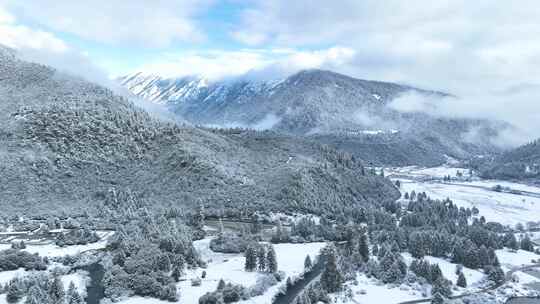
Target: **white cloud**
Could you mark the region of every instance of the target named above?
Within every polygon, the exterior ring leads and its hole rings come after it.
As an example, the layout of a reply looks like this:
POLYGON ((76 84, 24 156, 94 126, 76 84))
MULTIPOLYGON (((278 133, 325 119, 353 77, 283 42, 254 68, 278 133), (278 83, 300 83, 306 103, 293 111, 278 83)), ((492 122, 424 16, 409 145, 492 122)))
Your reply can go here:
POLYGON ((540 93, 540 86, 525 86, 506 91, 499 91, 495 93, 485 92, 481 94, 474 94, 455 97, 437 97, 436 95, 428 96, 412 92, 406 93, 396 98, 390 103, 390 107, 396 110, 404 112, 424 112, 436 117, 441 117, 481 119, 510 123, 513 127, 507 128, 501 132, 495 142, 502 146, 515 146, 526 142, 539 136, 540 124, 540 103, 536 101, 540 93))
POLYGON ((354 50, 342 47, 335 47, 326 49, 311 51, 305 51, 289 49, 246 49, 235 51, 214 50, 210 51, 195 51, 172 54, 166 54, 155 60, 136 69, 136 71, 142 71, 149 74, 156 74, 165 77, 179 77, 191 75, 201 75, 213 80, 234 76, 239 76, 247 74, 248 77, 265 78, 273 78, 282 77, 302 69, 315 68, 331 68, 345 64, 355 55, 354 50))
POLYGON ((540 90, 524 87, 520 93, 504 93, 508 88, 521 87, 525 84, 540 84, 540 42, 537 38, 540 25, 540 7, 535 0, 520 1, 518 6, 512 2, 483 0, 473 1, 460 0, 426 1, 421 0, 401 1, 357 0, 321 1, 300 0, 294 1, 276 0, 272 1, 254 0, 255 6, 244 11, 232 37, 242 41, 241 37, 261 37, 250 41, 252 45, 270 45, 274 47, 301 47, 325 45, 341 45, 354 50, 354 55, 344 64, 335 67, 337 71, 361 78, 373 79, 404 83, 425 88, 446 91, 460 97, 457 101, 445 102, 434 109, 429 107, 434 103, 408 97, 403 105, 398 99, 394 105, 413 108, 418 107, 436 114, 450 113, 454 115, 473 117, 491 117, 516 124, 525 136, 516 135, 517 142, 540 136, 531 130, 540 130, 539 110, 540 90))
POLYGON ((200 41, 205 38, 203 32, 199 30, 195 20, 197 13, 208 6, 213 0, 165 0, 157 1, 135 0, 117 0, 113 1, 105 0, 81 1, 59 0, 46 4, 38 0, 16 1, 6 0, 7 7, 26 19, 31 20, 55 31, 70 33, 89 40, 114 44, 125 44, 149 47, 161 47, 170 45, 174 40, 187 41, 200 41))
POLYGON ((33 29, 23 25, 18 25, 16 22, 16 18, 5 10, 0 7, 0 44, 2 44, 15 49, 42 49, 57 52, 65 52, 69 47, 60 39, 53 34, 45 31, 33 29))

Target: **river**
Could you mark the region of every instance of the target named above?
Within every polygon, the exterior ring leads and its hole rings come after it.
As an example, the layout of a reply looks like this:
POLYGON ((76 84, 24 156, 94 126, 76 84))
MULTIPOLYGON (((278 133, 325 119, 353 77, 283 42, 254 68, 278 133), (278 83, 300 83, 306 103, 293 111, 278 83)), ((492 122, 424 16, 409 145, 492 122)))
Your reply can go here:
POLYGON ((99 304, 100 300, 104 298, 104 288, 102 284, 102 280, 105 272, 103 267, 100 263, 96 262, 96 263, 85 266, 80 268, 88 272, 91 280, 89 286, 87 286, 87 295, 85 299, 87 304, 99 304))

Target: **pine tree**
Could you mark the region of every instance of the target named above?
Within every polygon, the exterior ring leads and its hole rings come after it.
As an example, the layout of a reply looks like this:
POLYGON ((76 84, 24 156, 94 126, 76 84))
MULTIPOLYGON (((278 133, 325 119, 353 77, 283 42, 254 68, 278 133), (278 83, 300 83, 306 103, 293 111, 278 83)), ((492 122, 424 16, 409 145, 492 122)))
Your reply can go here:
POLYGON ((311 269, 313 265, 312 266, 312 262, 311 259, 309 255, 306 255, 306 257, 304 261, 304 270, 305 272, 309 272, 311 269))
POLYGON ((226 285, 223 279, 219 279, 221 280, 218 283, 217 290, 222 290, 224 289, 226 285))
POLYGON ((23 290, 21 284, 21 282, 16 278, 9 282, 9 284, 7 288, 7 292, 6 299, 8 303, 15 303, 19 301, 23 296, 23 290))
POLYGON ((270 245, 266 256, 267 261, 266 264, 268 272, 272 273, 276 273, 278 269, 277 259, 275 250, 274 249, 273 245, 270 245))
POLYGON ((320 280, 323 287, 328 293, 335 292, 341 289, 343 281, 343 278, 339 271, 337 267, 337 259, 335 250, 331 247, 325 255, 326 262, 325 267, 320 280))
POLYGON ((528 235, 524 235, 526 236, 522 238, 520 246, 522 250, 533 252, 534 250, 533 244, 532 243, 528 235))
POLYGON ((264 246, 259 246, 259 248, 257 250, 258 270, 261 272, 263 272, 265 271, 267 266, 266 263, 266 251, 264 246))
POLYGON ((64 302, 65 293, 62 281, 61 281, 59 276, 55 276, 50 284, 48 292, 50 304, 63 304, 64 302))
POLYGON ((463 273, 464 272, 459 272, 458 277, 458 281, 457 279, 456 285, 460 287, 465 288, 467 287, 467 282, 465 277, 463 273))
POLYGON ((81 304, 83 303, 83 299, 82 298, 78 292, 73 282, 70 282, 66 295, 67 304, 81 304))
POLYGON ((435 280, 432 287, 432 295, 440 294, 446 298, 450 297, 452 293, 451 288, 451 282, 447 280, 443 277, 442 276, 435 280))
POLYGON ((172 283, 170 283, 164 288, 163 293, 162 299, 170 302, 174 302, 178 301, 178 297, 176 285, 172 283))
POLYGON ((40 285, 33 285, 33 286, 29 288, 28 293, 26 299, 24 303, 27 304, 40 304, 47 303, 47 296, 45 292, 38 286, 40 285))
POLYGON ((519 249, 519 246, 516 238, 513 232, 507 232, 504 236, 503 240, 504 246, 505 246, 511 249, 515 250, 519 249))
POLYGON ((254 246, 250 245, 246 248, 245 255, 245 270, 250 272, 255 270, 257 267, 257 254, 255 249, 254 246))
POLYGON ((433 295, 431 302, 433 304, 444 304, 445 298, 439 293, 437 293, 433 295))
POLYGON ((366 232, 363 232, 360 237, 359 239, 358 250, 361 256, 362 256, 363 262, 367 262, 369 259, 369 248, 367 234, 366 232))
POLYGON ((180 280, 181 274, 182 276, 182 271, 178 265, 174 265, 172 271, 171 276, 174 280, 175 282, 179 282, 180 280))

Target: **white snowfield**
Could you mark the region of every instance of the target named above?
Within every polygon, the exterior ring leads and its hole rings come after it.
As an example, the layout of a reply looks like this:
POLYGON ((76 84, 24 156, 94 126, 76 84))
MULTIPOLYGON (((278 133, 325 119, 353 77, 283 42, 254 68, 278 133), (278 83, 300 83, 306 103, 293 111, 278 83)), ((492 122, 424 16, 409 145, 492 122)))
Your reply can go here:
POLYGON ((492 180, 474 180, 470 182, 462 181, 447 183, 440 181, 419 181, 418 177, 424 178, 429 177, 440 179, 448 174, 452 177, 456 177, 457 170, 468 176, 468 170, 461 168, 440 167, 432 168, 428 168, 406 167, 387 170, 387 175, 396 177, 401 183, 401 192, 424 192, 430 197, 434 199, 444 199, 449 198, 460 207, 475 207, 479 209, 480 215, 484 216, 486 220, 498 222, 504 225, 509 225, 513 226, 518 223, 525 223, 531 221, 535 222, 540 221, 540 197, 536 197, 524 195, 492 191, 492 186, 499 185, 516 190, 532 192, 540 194, 540 188, 522 184, 492 180))
MULTIPOLYGON (((445 278, 451 281, 455 285, 457 282, 458 277, 455 272, 457 264, 451 263, 450 261, 440 258, 429 256, 425 256, 424 259, 432 264, 438 264, 445 278)), ((474 287, 478 285, 484 279, 484 274, 480 271, 463 267, 462 271, 465 276, 467 283, 469 287, 474 287)), ((401 253, 408 267, 414 259, 409 253, 401 253)))
POLYGON ((499 261, 501 265, 505 270, 509 270, 513 268, 535 264, 532 260, 536 260, 540 259, 540 255, 536 254, 537 253, 521 250, 513 251, 506 248, 504 249, 496 250, 496 254, 499 261))
POLYGON ((345 297, 342 293, 333 295, 332 297, 335 301, 336 304, 362 304, 366 303, 395 304, 405 301, 422 299, 422 292, 406 286, 395 286, 397 287, 382 284, 375 279, 368 278, 363 274, 359 274, 357 277, 358 284, 356 285, 351 282, 348 282, 344 285, 352 290, 352 299, 345 297))
MULTIPOLYGON (((181 294, 180 298, 180 302, 185 303, 198 303, 198 299, 207 292, 215 291, 220 278, 227 282, 241 284, 246 287, 250 287, 256 283, 257 277, 262 275, 256 272, 245 272, 244 267, 245 259, 242 254, 224 254, 211 251, 209 247, 210 239, 199 240, 194 242, 195 247, 201 255, 202 259, 208 262, 208 267, 205 269, 188 270, 184 277, 185 281, 180 282, 178 286, 181 294), (202 271, 206 271, 206 276, 202 281, 201 286, 191 286, 191 278, 201 278, 202 271)), ((279 270, 285 272, 288 277, 299 275, 304 269, 304 260, 308 253, 313 260, 319 254, 320 250, 327 244, 321 242, 319 243, 297 244, 279 244, 273 245, 276 253, 279 270)), ((270 304, 273 296, 278 290, 280 285, 286 283, 284 282, 270 288, 264 295, 252 298, 240 303, 245 303, 270 304)), ((142 298, 131 298, 122 303, 137 304, 141 303, 148 304, 158 303, 148 299, 150 302, 139 302, 145 300, 142 298), (130 302, 132 299, 138 302, 130 302)))

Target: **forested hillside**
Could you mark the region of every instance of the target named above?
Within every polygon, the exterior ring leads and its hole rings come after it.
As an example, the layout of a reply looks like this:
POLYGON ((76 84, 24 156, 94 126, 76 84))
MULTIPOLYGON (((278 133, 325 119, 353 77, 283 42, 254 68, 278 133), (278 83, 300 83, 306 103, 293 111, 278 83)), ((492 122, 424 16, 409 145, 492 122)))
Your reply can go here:
POLYGON ((363 204, 395 199, 399 194, 389 182, 382 178, 365 172, 361 161, 349 155, 307 140, 266 132, 203 129, 164 123, 135 107, 132 103, 104 88, 58 72, 49 67, 22 61, 4 50, 0 57, 0 129, 0 183, 1 201, 8 210, 38 210, 48 212, 81 207, 103 199, 111 188, 133 191, 155 206, 180 206, 205 204, 225 209, 230 213, 251 211, 260 209, 284 211, 290 209, 318 213, 333 212, 363 204))

